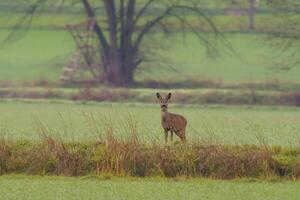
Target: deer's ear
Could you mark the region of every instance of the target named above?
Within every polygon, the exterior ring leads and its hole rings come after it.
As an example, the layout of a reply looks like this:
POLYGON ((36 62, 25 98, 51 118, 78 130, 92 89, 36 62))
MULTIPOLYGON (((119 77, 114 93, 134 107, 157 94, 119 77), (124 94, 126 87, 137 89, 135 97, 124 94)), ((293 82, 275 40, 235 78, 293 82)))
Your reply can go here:
POLYGON ((170 98, 171 98, 172 94, 173 93, 169 93, 167 96, 168 101, 170 98))
POLYGON ((158 93, 156 93, 157 98, 160 100, 162 99, 161 95, 158 93))

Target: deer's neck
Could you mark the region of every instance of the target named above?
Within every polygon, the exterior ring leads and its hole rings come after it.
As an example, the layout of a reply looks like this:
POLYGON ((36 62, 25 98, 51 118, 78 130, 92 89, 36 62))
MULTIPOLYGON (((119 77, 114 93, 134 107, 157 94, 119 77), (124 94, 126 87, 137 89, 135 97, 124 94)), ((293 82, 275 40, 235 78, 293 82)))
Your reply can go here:
POLYGON ((162 118, 166 117, 168 114, 169 114, 167 109, 162 109, 161 114, 162 112, 162 118))

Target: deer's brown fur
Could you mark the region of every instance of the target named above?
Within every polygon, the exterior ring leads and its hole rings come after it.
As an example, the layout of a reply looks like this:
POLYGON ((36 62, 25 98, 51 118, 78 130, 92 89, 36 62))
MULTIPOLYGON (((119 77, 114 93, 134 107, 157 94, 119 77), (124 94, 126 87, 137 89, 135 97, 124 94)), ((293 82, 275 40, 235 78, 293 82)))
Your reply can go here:
POLYGON ((172 133, 171 134, 171 143, 173 140, 173 133, 174 133, 180 138, 182 142, 185 142, 186 141, 185 132, 187 121, 183 116, 176 114, 175 114, 168 112, 168 102, 171 97, 172 94, 170 92, 166 97, 162 97, 159 93, 157 93, 157 97, 160 101, 161 113, 161 120, 163 128, 165 132, 165 141, 167 144, 168 136, 168 132, 172 133))

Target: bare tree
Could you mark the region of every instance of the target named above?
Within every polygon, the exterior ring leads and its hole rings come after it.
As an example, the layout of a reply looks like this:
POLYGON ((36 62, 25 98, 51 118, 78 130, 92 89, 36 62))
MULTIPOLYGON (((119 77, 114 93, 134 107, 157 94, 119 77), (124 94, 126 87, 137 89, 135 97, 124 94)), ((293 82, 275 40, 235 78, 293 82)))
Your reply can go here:
MULTIPOLYGON (((219 50, 216 45, 219 37, 218 31, 211 19, 203 14, 199 1, 167 0, 147 0, 142 3, 135 0, 104 0, 97 2, 90 0, 73 0, 71 5, 79 4, 83 6, 86 18, 96 20, 93 26, 93 30, 97 37, 99 43, 101 54, 101 61, 104 72, 99 79, 105 78, 108 83, 123 86, 134 84, 134 72, 140 64, 147 61, 146 57, 147 53, 145 38, 151 35, 153 31, 158 30, 162 31, 166 34, 171 34, 174 30, 174 23, 181 33, 193 32, 200 40, 205 47, 208 53, 217 54, 219 50), (213 42, 204 35, 200 25, 189 20, 191 16, 205 19, 210 26, 215 35, 213 42), (157 14, 153 15, 148 14, 156 7, 157 14), (102 13, 96 9, 101 8, 102 13)), ((25 17, 19 22, 28 24, 37 10, 47 2, 47 0, 38 0, 32 4, 26 12, 25 17)), ((61 0, 63 4, 70 3, 70 1, 61 0)), ((151 58, 152 61, 156 58, 151 58)))

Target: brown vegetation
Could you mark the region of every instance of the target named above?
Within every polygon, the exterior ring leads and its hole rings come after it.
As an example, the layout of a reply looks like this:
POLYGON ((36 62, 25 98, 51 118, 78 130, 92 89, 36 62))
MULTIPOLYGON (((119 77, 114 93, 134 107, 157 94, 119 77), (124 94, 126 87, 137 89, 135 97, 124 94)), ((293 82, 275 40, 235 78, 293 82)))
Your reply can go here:
POLYGON ((229 179, 243 177, 268 177, 277 176, 295 179, 300 177, 300 164, 299 159, 300 153, 300 149, 288 150, 284 150, 280 148, 270 148, 269 150, 253 146, 224 146, 201 143, 201 142, 183 145, 179 144, 175 144, 171 146, 165 146, 157 144, 140 144, 134 136, 126 141, 122 141, 111 135, 104 141, 100 141, 89 143, 66 143, 46 136, 42 141, 38 143, 22 141, 12 141, 5 139, 0 139, 0 174, 11 173, 23 173, 39 175, 59 175, 74 176, 90 174, 108 174, 120 176, 136 176, 140 177, 151 176, 155 176, 174 177, 178 176, 197 177, 206 177, 222 179, 229 179))
MULTIPOLYGON (((300 106, 300 92, 268 92, 252 90, 253 89, 245 90, 208 90, 210 89, 196 92, 174 92, 174 96, 173 103, 196 104, 214 104, 237 105, 271 105, 294 106, 300 106)), ((121 102, 125 101, 129 102, 133 102, 154 103, 153 93, 149 92, 142 93, 142 92, 133 90, 125 89, 103 89, 99 90, 95 89, 83 89, 78 92, 74 92, 71 96, 72 101, 73 100, 100 101, 100 102, 104 101, 121 102)))
POLYGON ((196 104, 217 104, 240 105, 273 105, 296 106, 300 106, 300 94, 299 90, 300 86, 297 82, 292 83, 285 82, 285 83, 274 80, 266 82, 232 82, 228 82, 208 80, 190 80, 189 82, 177 83, 150 82, 146 83, 140 83, 139 87, 146 88, 150 87, 157 90, 128 88, 118 88, 101 86, 83 85, 73 88, 72 84, 67 87, 60 87, 58 84, 52 83, 40 77, 39 81, 33 82, 25 82, 20 85, 15 85, 11 82, 7 81, 0 81, 0 98, 17 98, 40 99, 64 99, 80 101, 92 101, 133 102, 154 103, 153 93, 164 88, 172 88, 174 94, 173 103, 196 104), (179 88, 191 88, 185 91, 179 88))
MULTIPOLYGON (((113 102, 130 102, 151 103, 155 103, 155 98, 153 98, 154 91, 146 90, 142 90, 114 88, 105 88, 95 89, 89 88, 79 89, 73 89, 67 90, 56 88, 2 88, 0 91, 0 98, 7 99, 18 99, 22 98, 31 99, 63 99, 79 101, 93 101, 104 102, 108 101, 113 102)), ((214 104, 237 105, 270 105, 293 106, 300 106, 300 92, 295 91, 287 92, 265 91, 252 89, 244 90, 224 89, 226 90, 218 89, 204 89, 202 90, 181 91, 179 90, 174 92, 174 96, 173 103, 196 104, 214 104)))

